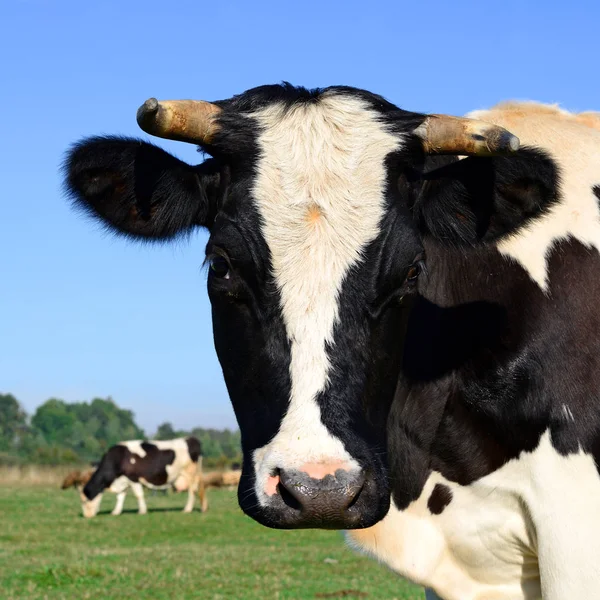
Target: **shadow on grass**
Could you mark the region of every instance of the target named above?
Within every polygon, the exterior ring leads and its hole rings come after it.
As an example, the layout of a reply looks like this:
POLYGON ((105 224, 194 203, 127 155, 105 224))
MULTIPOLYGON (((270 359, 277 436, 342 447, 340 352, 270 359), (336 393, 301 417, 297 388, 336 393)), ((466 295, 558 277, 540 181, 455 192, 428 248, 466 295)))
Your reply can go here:
MULTIPOLYGON (((183 509, 176 507, 155 507, 157 508, 148 509, 147 514, 158 513, 183 513, 183 509)), ((119 516, 130 515, 136 515, 143 516, 138 514, 138 509, 132 508, 134 509, 124 509, 120 515, 114 515, 115 518, 119 516)), ((96 517, 105 516, 111 517, 112 515, 110 510, 102 510, 97 513, 96 517)), ((204 514, 201 510, 196 508, 191 512, 195 513, 204 514)), ((83 515, 79 514, 81 518, 84 518, 83 515)), ((184 513, 187 514, 192 514, 190 513, 184 513)))

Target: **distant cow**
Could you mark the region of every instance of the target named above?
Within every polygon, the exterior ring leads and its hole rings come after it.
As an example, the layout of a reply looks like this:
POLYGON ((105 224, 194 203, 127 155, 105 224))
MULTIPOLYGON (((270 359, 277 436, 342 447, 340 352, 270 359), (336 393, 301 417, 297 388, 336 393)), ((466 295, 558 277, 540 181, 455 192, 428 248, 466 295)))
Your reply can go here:
POLYGON ((64 490, 73 487, 81 492, 83 488, 87 483, 90 479, 93 473, 94 473, 94 469, 89 469, 84 471, 76 470, 72 471, 68 474, 66 476, 62 483, 61 488, 64 490))
POLYGON ((238 485, 241 477, 241 470, 231 470, 229 471, 221 471, 208 473, 204 474, 203 479, 205 489, 214 488, 232 488, 238 485))
POLYGON ((131 488, 138 501, 139 514, 146 514, 147 510, 143 490, 144 486, 151 489, 165 489, 172 487, 177 491, 188 491, 188 498, 183 512, 192 512, 194 503, 194 495, 198 491, 203 513, 207 507, 201 473, 201 443, 194 437, 161 441, 124 441, 110 448, 103 456, 98 467, 81 492, 83 515, 88 518, 97 515, 103 492, 107 489, 117 495, 117 502, 111 514, 116 515, 121 514, 127 490, 131 488))

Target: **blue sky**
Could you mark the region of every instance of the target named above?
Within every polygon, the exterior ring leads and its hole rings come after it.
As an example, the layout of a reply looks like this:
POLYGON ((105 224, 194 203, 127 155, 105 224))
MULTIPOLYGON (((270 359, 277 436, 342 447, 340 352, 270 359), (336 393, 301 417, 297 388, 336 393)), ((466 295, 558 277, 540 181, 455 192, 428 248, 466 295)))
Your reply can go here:
MULTIPOLYGON (((94 223, 72 212, 63 196, 58 168, 67 147, 85 134, 112 133, 145 137, 136 127, 135 110, 147 97, 223 99, 257 85, 285 80, 310 87, 344 84, 368 89, 409 110, 460 114, 510 98, 557 102, 571 110, 600 109, 600 80, 598 76, 600 4, 596 2, 446 1, 413 2, 391 1, 213 2, 107 1, 103 2, 20 0, 2 3, 0 10, 1 102, 2 109, 0 247, 0 391, 14 393, 29 411, 52 395, 70 401, 109 395, 132 411, 150 434, 165 419, 179 426, 236 426, 213 347, 209 305, 202 266, 206 234, 201 232, 188 242, 162 247, 139 246, 107 235, 94 223)), ((190 163, 201 161, 193 146, 159 140, 159 144, 190 163)))

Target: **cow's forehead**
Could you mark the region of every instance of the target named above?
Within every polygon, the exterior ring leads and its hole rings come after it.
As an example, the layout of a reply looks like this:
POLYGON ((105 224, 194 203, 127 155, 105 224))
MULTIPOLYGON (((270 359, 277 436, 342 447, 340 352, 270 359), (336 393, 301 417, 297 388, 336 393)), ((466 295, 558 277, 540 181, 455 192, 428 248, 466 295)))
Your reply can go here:
POLYGON ((359 98, 331 94, 323 97, 318 103, 303 103, 288 107, 280 103, 268 106, 252 115, 258 126, 256 175, 250 192, 263 222, 262 230, 271 254, 273 275, 281 292, 286 327, 297 327, 302 315, 318 316, 324 330, 329 331, 335 315, 333 307, 343 276, 359 259, 365 246, 377 236, 386 200, 386 156, 399 148, 402 142, 400 137, 388 131, 378 114, 359 98))
POLYGON ((288 106, 278 102, 251 114, 258 127, 257 143, 258 154, 251 195, 263 223, 262 230, 271 254, 273 274, 282 293, 284 306, 291 306, 283 317, 289 327, 295 319, 291 298, 300 295, 314 305, 321 295, 333 300, 342 278, 350 267, 359 260, 364 247, 377 236, 385 205, 386 157, 401 146, 403 138, 390 132, 380 118, 363 100, 348 96, 330 95, 322 98, 319 103, 305 103, 288 106))

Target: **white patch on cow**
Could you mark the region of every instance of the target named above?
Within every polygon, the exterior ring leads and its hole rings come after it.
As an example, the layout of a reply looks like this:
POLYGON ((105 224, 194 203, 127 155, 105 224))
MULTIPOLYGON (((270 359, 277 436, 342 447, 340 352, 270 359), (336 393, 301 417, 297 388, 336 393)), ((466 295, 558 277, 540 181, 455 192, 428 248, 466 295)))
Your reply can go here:
POLYGON ((184 468, 192 462, 189 454, 189 450, 187 442, 185 438, 176 438, 176 439, 165 441, 152 441, 159 449, 164 450, 169 449, 175 451, 175 458, 172 464, 167 465, 166 469, 168 478, 168 483, 170 484, 175 481, 184 468))
POLYGON ((131 488, 137 500, 138 504, 138 514, 147 514, 147 506, 145 502, 143 487, 142 483, 132 482, 131 484, 131 488))
POLYGON ((130 480, 125 476, 120 476, 111 483, 109 489, 112 493, 119 494, 127 490, 130 486, 130 480))
POLYGON ((501 125, 519 137, 522 146, 536 147, 547 152, 560 168, 560 201, 544 216, 533 221, 525 228, 498 243, 500 253, 517 261, 546 293, 550 293, 547 260, 554 243, 571 238, 600 251, 600 212, 599 201, 591 189, 600 183, 600 113, 589 113, 573 114, 553 106, 525 102, 501 104, 489 110, 475 111, 468 116, 501 125))
POLYGON ((117 494, 117 501, 115 506, 112 512, 111 511, 111 515, 116 516, 120 515, 122 512, 126 496, 126 491, 124 491, 117 494))
POLYGON ((258 500, 263 505, 269 503, 263 487, 274 468, 294 469, 308 462, 344 461, 351 468, 359 468, 340 440, 331 435, 323 424, 315 396, 327 386, 330 367, 325 345, 333 343, 332 333, 338 316, 338 295, 344 279, 350 269, 360 261, 364 247, 377 236, 384 209, 384 188, 386 180, 385 157, 400 147, 402 139, 388 131, 375 112, 359 99, 332 93, 321 96, 320 100, 286 108, 280 104, 272 105, 251 115, 262 129, 257 142, 261 151, 253 193, 263 224, 262 231, 271 253, 273 274, 281 295, 282 314, 291 347, 291 391, 288 409, 277 434, 268 444, 254 452, 258 500))
MULTIPOLYGON (((137 455, 142 458, 146 456, 146 451, 142 448, 142 444, 146 440, 130 440, 128 441, 124 441, 119 443, 120 446, 124 446, 132 453, 137 455)), ((149 443, 154 443, 153 441, 149 443)))
POLYGON ((596 564, 600 552, 600 540, 597 535, 600 525, 600 479, 593 457, 582 452, 563 457, 553 448, 547 431, 534 452, 522 454, 493 473, 465 487, 447 481, 438 472, 430 475, 420 498, 402 512, 392 506, 386 517, 372 528, 346 532, 346 539, 351 546, 378 559, 408 579, 433 589, 445 600, 473 600, 481 598, 503 600, 539 600, 542 596, 553 600, 600 596, 600 570, 596 564), (436 483, 443 483, 452 489, 452 500, 440 515, 431 515, 427 502, 436 483))

